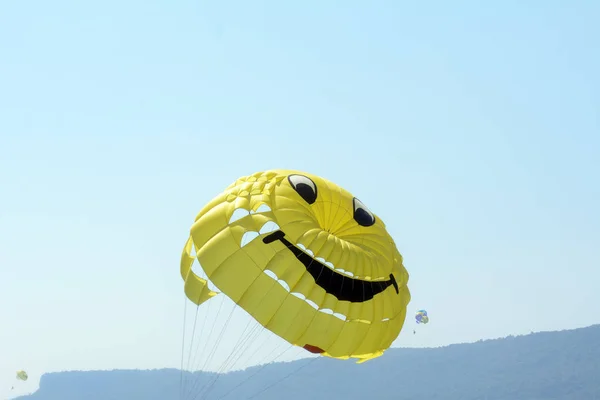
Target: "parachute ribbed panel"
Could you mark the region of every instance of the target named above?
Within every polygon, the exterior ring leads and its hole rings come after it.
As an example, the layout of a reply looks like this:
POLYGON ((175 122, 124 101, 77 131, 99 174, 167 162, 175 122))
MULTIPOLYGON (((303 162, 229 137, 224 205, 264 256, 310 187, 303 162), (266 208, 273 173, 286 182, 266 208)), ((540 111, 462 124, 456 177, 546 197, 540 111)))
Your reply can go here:
POLYGON ((218 293, 210 290, 208 286, 208 282, 204 279, 195 274, 192 270, 192 267, 195 257, 191 256, 191 252, 193 244, 191 236, 187 241, 182 254, 180 266, 180 271, 185 283, 184 284, 184 291, 188 299, 198 306, 218 293))
MULTIPOLYGON (((354 221, 352 195, 329 181, 306 173, 317 185, 317 199, 312 205, 305 202, 285 178, 290 174, 300 172, 276 170, 259 173, 238 180, 202 210, 191 229, 191 236, 200 265, 215 285, 261 324, 290 343, 300 346, 308 345, 322 349, 326 356, 337 358, 355 357, 364 360, 382 355, 402 329, 410 296, 407 286, 408 274, 402 263, 402 258, 382 222, 377 219, 375 225, 364 227, 354 221), (295 253, 299 249, 312 256, 316 266, 329 268, 342 275, 341 285, 359 284, 361 280, 375 287, 380 286, 380 292, 365 301, 339 300, 319 285, 295 253), (277 230, 294 249, 288 248, 283 240, 264 243, 263 239, 277 230), (243 217, 233 220, 234 212, 239 209, 243 217), (389 282, 392 273, 398 289, 389 282), (267 211, 260 211, 259 207, 267 205, 267 211)), ((181 272, 186 282, 186 295, 198 305, 216 293, 208 291, 206 282, 190 271, 193 258, 190 254, 192 242, 188 241, 183 253, 181 272)))

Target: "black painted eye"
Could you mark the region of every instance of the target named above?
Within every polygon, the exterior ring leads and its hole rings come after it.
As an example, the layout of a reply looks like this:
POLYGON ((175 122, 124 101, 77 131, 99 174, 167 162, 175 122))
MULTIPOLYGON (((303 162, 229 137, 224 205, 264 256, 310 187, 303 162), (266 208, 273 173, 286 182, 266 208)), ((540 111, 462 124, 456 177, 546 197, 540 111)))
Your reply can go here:
POLYGON ((373 225, 375 222, 375 217, 371 212, 361 201, 356 198, 353 199, 354 217, 355 221, 360 225, 366 227, 373 225))
POLYGON ((317 197, 317 188, 314 182, 309 178, 305 176, 301 175, 291 175, 287 177, 291 185, 296 191, 308 204, 312 204, 316 201, 317 197))

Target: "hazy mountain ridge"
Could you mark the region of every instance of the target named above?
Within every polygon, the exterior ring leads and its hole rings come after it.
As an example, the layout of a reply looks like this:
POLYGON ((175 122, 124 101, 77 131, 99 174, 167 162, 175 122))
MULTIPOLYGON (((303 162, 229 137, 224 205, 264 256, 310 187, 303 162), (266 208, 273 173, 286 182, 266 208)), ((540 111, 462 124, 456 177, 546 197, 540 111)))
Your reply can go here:
MULTIPOLYGON (((240 382, 245 382, 223 400, 242 400, 254 395, 287 375, 291 376, 252 398, 263 400, 278 400, 285 396, 286 400, 364 399, 368 397, 374 399, 473 400, 477 399, 498 400, 600 400, 600 324, 591 327, 555 332, 544 332, 430 349, 390 349, 384 356, 361 365, 323 358, 273 364, 230 373, 220 376, 207 399, 217 399, 240 382)), ((155 370, 126 370, 48 373, 42 376, 39 390, 31 395, 18 397, 23 400, 178 400, 181 374, 175 369, 155 370)), ((206 381, 213 378, 215 374, 201 374, 201 380, 206 381)))

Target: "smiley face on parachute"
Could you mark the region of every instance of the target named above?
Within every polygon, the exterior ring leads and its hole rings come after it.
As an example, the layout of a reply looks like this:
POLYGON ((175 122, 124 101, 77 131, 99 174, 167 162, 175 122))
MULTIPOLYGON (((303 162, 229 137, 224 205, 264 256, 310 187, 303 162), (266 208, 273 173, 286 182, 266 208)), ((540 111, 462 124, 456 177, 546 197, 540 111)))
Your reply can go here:
POLYGON ((321 177, 299 171, 271 170, 240 178, 203 208, 196 218, 182 257, 181 272, 188 298, 199 305, 218 293, 209 290, 205 281, 191 271, 192 247, 203 270, 219 290, 232 299, 262 325, 289 342, 315 353, 342 359, 353 357, 363 361, 379 356, 389 347, 402 329, 410 296, 407 286, 408 274, 402 263, 402 257, 382 221, 357 198, 344 189, 321 177))

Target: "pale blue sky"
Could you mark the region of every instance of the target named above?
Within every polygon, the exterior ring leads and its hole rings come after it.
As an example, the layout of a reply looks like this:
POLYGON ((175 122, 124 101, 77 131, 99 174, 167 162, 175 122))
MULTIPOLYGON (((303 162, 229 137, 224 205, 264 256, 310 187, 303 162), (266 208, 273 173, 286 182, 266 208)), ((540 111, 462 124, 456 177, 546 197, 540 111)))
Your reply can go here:
POLYGON ((180 252, 194 217, 201 207, 237 177, 268 168, 292 168, 320 174, 352 191, 385 221, 404 256, 410 275, 411 309, 428 308, 432 323, 412 336, 412 318, 394 346, 434 346, 536 331, 580 327, 600 322, 600 210, 600 56, 598 50, 600 7, 598 2, 529 1, 479 2, 319 1, 288 2, 108 1, 94 3, 60 0, 1 3, 0 10, 0 397, 7 395, 14 369, 28 368, 33 382, 22 389, 33 390, 41 372, 70 369, 179 367, 182 317, 182 284, 178 269, 180 252))

